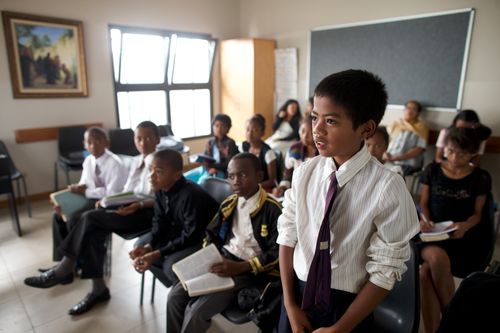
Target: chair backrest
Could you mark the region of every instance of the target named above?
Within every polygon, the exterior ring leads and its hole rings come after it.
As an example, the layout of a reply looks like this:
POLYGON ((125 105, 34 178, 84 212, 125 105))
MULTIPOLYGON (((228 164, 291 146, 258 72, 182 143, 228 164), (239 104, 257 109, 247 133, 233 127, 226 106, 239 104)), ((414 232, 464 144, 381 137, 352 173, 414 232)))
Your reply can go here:
POLYGON ((10 167, 8 159, 9 159, 7 155, 1 154, 0 155, 0 194, 13 193, 12 184, 10 176, 10 167))
POLYGON ((19 172, 14 163, 12 159, 4 142, 0 140, 0 156, 3 155, 5 155, 6 161, 5 163, 7 163, 10 171, 10 174, 11 176, 18 172, 19 172))
POLYGON ((276 179, 278 183, 283 179, 284 167, 284 160, 283 153, 278 149, 274 149, 274 151, 276 155, 276 166, 277 170, 276 179))
POLYGON ((418 332, 420 317, 420 302, 419 279, 419 262, 417 256, 417 252, 414 244, 410 241, 411 250, 411 254, 410 258, 406 263, 408 269, 403 275, 401 281, 397 282, 392 290, 380 305, 374 311, 375 324, 378 332, 391 333, 414 333, 418 332))
POLYGON ((164 125, 159 125, 158 128, 160 135, 160 137, 171 136, 173 136, 174 135, 170 125, 168 124, 164 125))
POLYGON ((116 154, 122 155, 135 156, 139 154, 139 152, 136 147, 134 141, 134 131, 131 129, 122 129, 116 128, 118 129, 113 129, 109 130, 110 151, 116 154))
POLYGON ((214 177, 212 177, 204 180, 200 185, 220 204, 225 199, 233 193, 231 186, 228 180, 214 177))
POLYGON ((84 134, 87 128, 84 126, 71 126, 69 127, 60 127, 58 130, 58 149, 59 155, 67 158, 71 158, 76 157, 80 152, 83 158, 84 144, 83 146, 84 134))

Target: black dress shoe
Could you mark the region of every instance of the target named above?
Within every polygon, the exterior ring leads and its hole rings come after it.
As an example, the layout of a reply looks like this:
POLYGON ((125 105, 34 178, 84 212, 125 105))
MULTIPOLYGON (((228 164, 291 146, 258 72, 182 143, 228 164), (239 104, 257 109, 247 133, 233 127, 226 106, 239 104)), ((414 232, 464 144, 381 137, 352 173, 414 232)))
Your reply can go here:
POLYGON ((39 276, 29 277, 24 280, 24 283, 29 286, 39 288, 49 288, 58 284, 68 284, 73 282, 74 277, 73 272, 63 277, 56 277, 54 270, 50 269, 39 276))
POLYGON ((103 292, 97 295, 90 293, 85 296, 82 300, 71 308, 68 313, 71 315, 79 315, 84 313, 88 311, 95 305, 101 302, 107 301, 111 298, 108 287, 103 292))
POLYGON ((50 270, 55 268, 57 266, 52 266, 54 267, 46 268, 38 268, 38 272, 43 273, 44 273, 50 270))

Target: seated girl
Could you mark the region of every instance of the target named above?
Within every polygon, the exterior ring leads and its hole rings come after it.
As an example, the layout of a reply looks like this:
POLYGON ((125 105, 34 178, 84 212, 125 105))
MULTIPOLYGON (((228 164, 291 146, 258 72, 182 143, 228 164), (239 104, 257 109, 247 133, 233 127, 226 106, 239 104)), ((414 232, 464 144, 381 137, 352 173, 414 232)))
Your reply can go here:
POLYGON ((293 171, 296 168, 306 160, 313 157, 317 156, 318 152, 314 143, 312 133, 312 121, 310 115, 306 115, 302 121, 299 130, 300 140, 292 144, 287 153, 285 159, 285 167, 283 171, 283 178, 278 186, 273 189, 273 195, 280 198, 289 187, 290 189, 293 171))
POLYGON ((265 120, 263 116, 259 114, 256 114, 247 121, 246 134, 246 138, 247 140, 242 143, 242 148, 243 152, 250 152, 259 158, 264 176, 261 185, 265 190, 269 191, 276 186, 277 180, 277 170, 276 155, 272 148, 262 140, 265 130, 265 120))
POLYGON ((426 124, 418 118, 422 111, 422 107, 420 103, 411 99, 405 105, 403 118, 391 124, 387 129, 390 136, 390 143, 387 151, 384 157, 385 160, 401 166, 405 175, 408 175, 423 168, 423 154, 426 148, 429 131, 426 124))
POLYGON ((454 222, 448 228, 457 228, 446 241, 420 243, 420 254, 422 263, 420 269, 422 312, 425 332, 435 332, 439 325, 441 313, 453 295, 455 289, 453 276, 465 277, 472 272, 483 269, 484 262, 488 256, 492 245, 492 225, 486 204, 487 198, 491 190, 491 178, 487 171, 468 163, 477 155, 480 141, 477 135, 477 130, 468 128, 450 128, 445 139, 445 150, 449 159, 442 163, 432 163, 425 168, 421 178, 422 187, 420 203, 422 210, 420 225, 423 232, 429 231, 435 222, 450 220, 454 222))
POLYGON ((276 118, 272 126, 273 134, 265 142, 273 149, 279 149, 284 154, 293 142, 299 139, 299 135, 298 133, 301 117, 300 107, 297 101, 293 99, 290 99, 285 102, 276 115, 276 118))
POLYGON ((217 114, 214 118, 212 124, 213 137, 209 139, 205 147, 204 155, 213 158, 214 162, 205 160, 199 157, 201 166, 185 173, 184 176, 188 179, 199 184, 200 184, 207 178, 211 177, 226 178, 227 174, 227 166, 230 159, 239 152, 238 148, 234 140, 227 136, 228 133, 232 125, 231 119, 228 115, 222 114, 217 114))
POLYGON ((436 144, 435 161, 440 163, 446 160, 446 155, 444 149, 445 144, 444 141, 449 129, 456 127, 461 128, 482 128, 482 135, 484 136, 479 147, 478 154, 472 162, 479 165, 479 156, 484 154, 486 143, 487 138, 491 135, 491 130, 485 126, 481 124, 477 113, 473 110, 461 110, 455 117, 450 127, 442 129, 439 134, 436 144))

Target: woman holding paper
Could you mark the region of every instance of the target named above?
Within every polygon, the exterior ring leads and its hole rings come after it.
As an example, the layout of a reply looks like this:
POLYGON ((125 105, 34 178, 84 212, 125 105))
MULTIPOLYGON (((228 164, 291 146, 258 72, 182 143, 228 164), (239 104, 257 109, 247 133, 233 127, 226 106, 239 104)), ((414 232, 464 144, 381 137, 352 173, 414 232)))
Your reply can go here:
POLYGON ((422 187, 420 204, 422 209, 420 222, 422 231, 426 232, 432 230, 433 223, 448 220, 454 221, 448 228, 456 228, 447 241, 421 243, 420 253, 422 262, 420 272, 422 311, 425 332, 435 332, 439 325, 441 313, 453 295, 455 289, 453 276, 464 277, 474 271, 480 270, 491 248, 491 225, 488 212, 487 197, 491 190, 491 178, 487 171, 475 166, 469 162, 477 155, 480 141, 480 137, 475 129, 465 128, 451 128, 445 140, 445 148, 448 158, 446 162, 429 164, 425 169, 421 179, 422 187))

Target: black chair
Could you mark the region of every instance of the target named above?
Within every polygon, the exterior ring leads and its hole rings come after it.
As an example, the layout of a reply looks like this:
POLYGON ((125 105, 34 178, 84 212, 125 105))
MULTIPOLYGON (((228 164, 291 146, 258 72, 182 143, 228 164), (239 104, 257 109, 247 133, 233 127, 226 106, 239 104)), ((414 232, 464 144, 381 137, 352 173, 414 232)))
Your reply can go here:
POLYGON ((7 194, 8 198, 8 202, 12 220, 13 228, 19 237, 21 237, 22 233, 19 221, 14 191, 12 186, 10 165, 8 157, 5 155, 0 155, 0 194, 7 194))
POLYGON ((419 328, 420 314, 419 261, 417 257, 417 251, 412 241, 411 244, 411 257, 406 263, 408 269, 402 276, 401 281, 397 282, 392 290, 380 305, 375 309, 374 314, 376 332, 385 333, 417 333, 419 328))
POLYGON ((274 150, 276 157, 276 168, 277 170, 276 179, 278 183, 283 179, 284 170, 285 162, 283 154, 280 149, 274 149, 274 150))
POLYGON ((220 204, 229 196, 233 193, 231 186, 228 180, 214 177, 210 177, 212 178, 207 178, 199 185, 203 188, 220 204))
POLYGON ((135 156, 139 154, 139 152, 136 147, 134 141, 134 130, 130 129, 113 129, 109 130, 109 139, 110 143, 109 150, 118 155, 122 155, 135 156))
POLYGON ((31 205, 30 202, 27 189, 26 181, 23 173, 18 170, 13 161, 8 151, 6 146, 3 141, 0 141, 0 155, 5 155, 9 165, 10 175, 11 181, 16 181, 17 193, 18 197, 21 197, 21 192, 20 183, 22 182, 24 194, 24 199, 27 205, 28 215, 30 217, 32 217, 31 205))
POLYGON ((58 169, 60 168, 65 172, 67 184, 71 184, 69 173, 71 171, 75 171, 82 170, 82 164, 85 157, 84 152, 83 140, 86 127, 84 126, 72 126, 68 127, 62 127, 58 129, 58 157, 55 163, 54 169, 55 181, 54 186, 55 190, 59 190, 58 175, 58 169))

